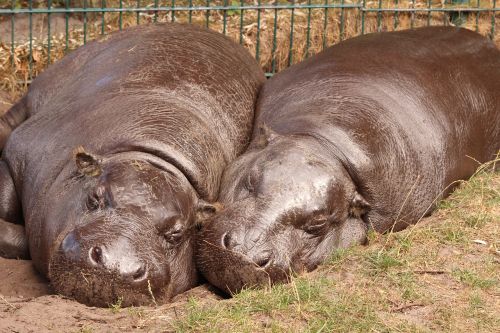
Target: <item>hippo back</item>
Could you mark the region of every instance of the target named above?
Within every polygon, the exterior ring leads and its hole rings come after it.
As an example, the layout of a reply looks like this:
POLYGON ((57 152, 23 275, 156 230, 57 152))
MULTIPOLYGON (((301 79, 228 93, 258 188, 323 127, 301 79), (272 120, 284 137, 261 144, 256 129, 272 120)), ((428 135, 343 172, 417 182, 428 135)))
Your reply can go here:
POLYGON ((280 134, 299 134, 313 136, 322 141, 333 157, 341 159, 362 194, 374 205, 368 216, 376 231, 385 231, 395 223, 396 230, 416 221, 432 208, 436 200, 451 190, 450 183, 458 179, 464 179, 472 175, 479 163, 491 160, 500 148, 500 53, 491 41, 465 29, 446 27, 432 27, 409 31, 367 35, 343 42, 281 73, 266 84, 259 99, 255 127, 264 123, 280 134))

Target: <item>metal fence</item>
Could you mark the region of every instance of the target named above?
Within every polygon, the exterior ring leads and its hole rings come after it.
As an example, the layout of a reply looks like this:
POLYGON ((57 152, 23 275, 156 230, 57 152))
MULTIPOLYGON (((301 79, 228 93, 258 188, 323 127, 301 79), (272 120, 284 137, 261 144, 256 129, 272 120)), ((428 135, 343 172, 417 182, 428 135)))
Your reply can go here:
POLYGON ((20 85, 26 86, 34 76, 49 64, 61 57, 69 50, 73 49, 100 35, 132 25, 154 22, 172 21, 202 25, 228 35, 249 49, 264 68, 268 76, 325 48, 344 39, 369 32, 397 30, 429 25, 453 25, 462 26, 480 32, 500 44, 500 11, 495 0, 309 0, 302 1, 290 0, 263 1, 259 0, 50 0, 45 1, 27 0, 0 0, 0 87, 14 89, 20 85))

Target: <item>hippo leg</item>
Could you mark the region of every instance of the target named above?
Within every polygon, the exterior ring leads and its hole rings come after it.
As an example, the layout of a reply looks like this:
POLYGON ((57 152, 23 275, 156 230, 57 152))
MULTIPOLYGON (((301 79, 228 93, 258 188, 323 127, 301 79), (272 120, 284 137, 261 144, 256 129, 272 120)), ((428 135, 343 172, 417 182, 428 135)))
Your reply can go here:
POLYGON ((0 118, 0 150, 3 150, 8 138, 14 129, 20 125, 23 121, 27 119, 28 115, 28 109, 26 105, 26 98, 22 98, 21 100, 16 103, 13 107, 2 116, 0 118))
POLYGON ((22 223, 21 208, 18 200, 13 181, 8 168, 5 162, 0 160, 0 256, 7 258, 28 258, 29 256, 24 226, 19 224, 22 223))
POLYGON ((23 225, 18 225, 4 221, 5 220, 0 219, 0 256, 6 258, 13 258, 28 259, 29 257, 28 245, 25 233, 25 229, 23 225))

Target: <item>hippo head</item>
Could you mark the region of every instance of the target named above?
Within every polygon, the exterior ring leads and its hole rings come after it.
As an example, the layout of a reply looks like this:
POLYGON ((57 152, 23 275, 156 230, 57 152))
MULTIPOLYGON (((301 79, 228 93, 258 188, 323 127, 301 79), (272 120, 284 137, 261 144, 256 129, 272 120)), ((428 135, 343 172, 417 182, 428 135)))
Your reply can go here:
POLYGON ((141 158, 135 159, 125 156, 101 159, 80 149, 74 152, 76 166, 71 167, 74 171, 65 184, 64 198, 53 198, 54 205, 48 218, 52 221, 64 221, 64 223, 51 222, 66 227, 58 232, 51 254, 48 274, 55 291, 90 305, 107 306, 118 301, 124 306, 145 304, 163 300, 194 286, 197 278, 193 258, 192 236, 198 205, 201 212, 205 207, 203 201, 198 199, 195 192, 189 183, 177 169, 167 163, 156 163, 154 159, 141 158))
POLYGON ((279 282, 287 282, 291 274, 315 269, 334 249, 365 242, 368 228, 364 221, 369 205, 357 191, 353 181, 342 163, 326 153, 314 138, 306 136, 284 136, 278 135, 263 127, 260 135, 255 138, 246 153, 238 158, 224 173, 220 193, 221 211, 204 223, 197 240, 197 261, 199 269, 208 280, 221 289, 231 293, 237 292, 243 288, 279 282))

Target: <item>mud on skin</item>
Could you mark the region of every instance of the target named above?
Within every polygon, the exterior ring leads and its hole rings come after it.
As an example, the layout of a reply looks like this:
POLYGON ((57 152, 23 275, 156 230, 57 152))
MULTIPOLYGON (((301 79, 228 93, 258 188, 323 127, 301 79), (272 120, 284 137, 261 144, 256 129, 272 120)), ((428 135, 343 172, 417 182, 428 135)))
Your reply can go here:
POLYGON ((221 34, 188 25, 164 24, 138 27, 115 33, 80 48, 51 66, 34 80, 27 94, 0 119, 0 146, 3 150, 0 169, 0 255, 7 257, 31 257, 36 268, 48 278, 56 291, 90 305, 106 306, 120 299, 123 306, 161 302, 196 285, 197 277, 193 255, 194 249, 193 232, 197 222, 216 210, 211 204, 216 199, 223 168, 245 149, 250 139, 257 92, 265 80, 262 70, 248 52, 221 34))
POLYGON ((415 223, 422 217, 430 213, 439 199, 449 194, 454 181, 471 177, 479 163, 493 159, 500 148, 500 54, 492 42, 468 30, 449 27, 431 27, 398 32, 371 34, 347 40, 276 75, 265 84, 258 100, 253 138, 248 150, 227 168, 222 179, 219 201, 224 208, 204 225, 197 241, 197 263, 204 276, 213 284, 227 292, 235 292, 247 287, 287 281, 292 274, 314 269, 335 249, 365 242, 367 231, 371 228, 378 232, 397 231, 415 223))

